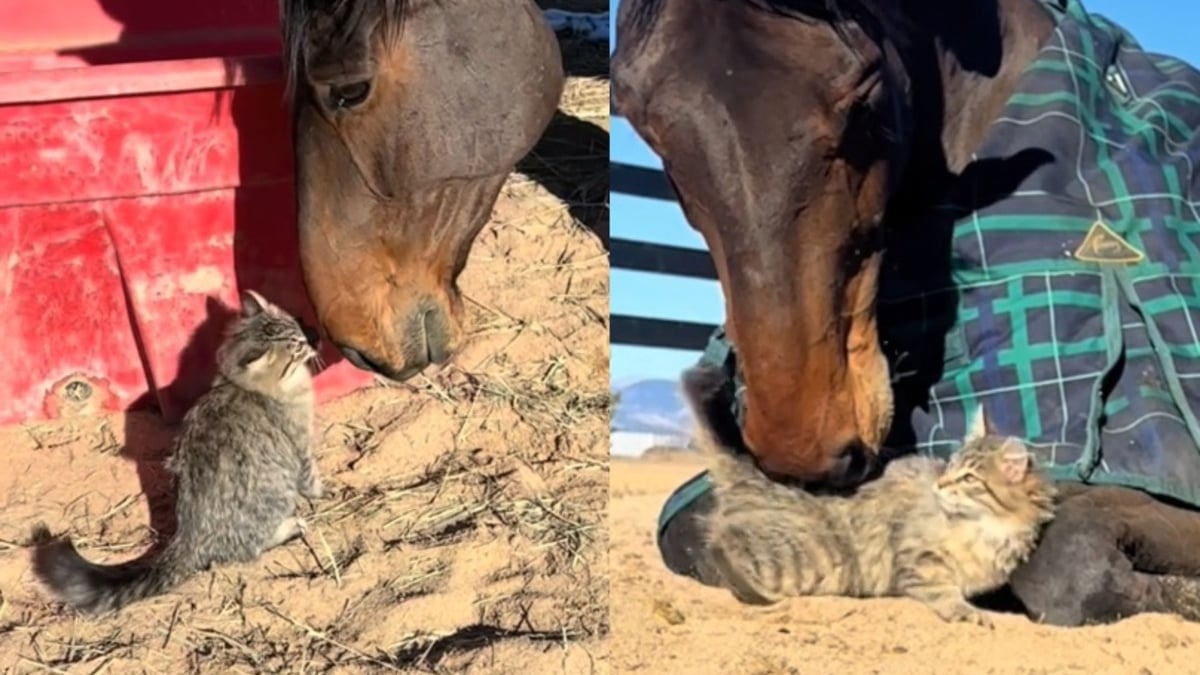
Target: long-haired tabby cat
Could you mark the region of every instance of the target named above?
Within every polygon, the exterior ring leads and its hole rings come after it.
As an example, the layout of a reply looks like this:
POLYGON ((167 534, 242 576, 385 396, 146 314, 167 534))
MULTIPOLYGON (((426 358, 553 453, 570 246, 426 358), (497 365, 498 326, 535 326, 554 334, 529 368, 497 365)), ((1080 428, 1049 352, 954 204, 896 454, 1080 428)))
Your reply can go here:
MULTIPOLYGON (((174 478, 177 494, 177 532, 154 559, 103 566, 86 561, 68 538, 39 545, 33 553, 33 571, 57 598, 82 612, 92 614, 115 610, 135 601, 162 593, 214 564, 254 561, 265 551, 303 534, 306 523, 295 515, 297 497, 318 498, 323 490, 309 450, 314 403, 309 361, 316 357, 315 345, 296 319, 249 289, 241 295, 242 308, 217 352, 217 373, 212 387, 185 415, 166 466, 174 478)), ((34 528, 34 541, 47 542, 51 536, 44 524, 34 528)))
POLYGON ((999 588, 1034 549, 1041 527, 1053 517, 1054 485, 1039 474, 1025 445, 1017 439, 989 434, 980 408, 960 449, 946 462, 923 456, 907 456, 890 461, 880 477, 846 494, 816 494, 769 480, 748 453, 739 452, 731 415, 721 407, 718 392, 724 376, 717 368, 697 366, 684 373, 683 389, 699 423, 698 441, 708 460, 716 505, 706 527, 711 558, 735 597, 748 604, 772 604, 788 596, 837 595, 863 597, 907 596, 922 602, 945 621, 965 621, 990 626, 990 618, 967 602, 969 597, 999 588))

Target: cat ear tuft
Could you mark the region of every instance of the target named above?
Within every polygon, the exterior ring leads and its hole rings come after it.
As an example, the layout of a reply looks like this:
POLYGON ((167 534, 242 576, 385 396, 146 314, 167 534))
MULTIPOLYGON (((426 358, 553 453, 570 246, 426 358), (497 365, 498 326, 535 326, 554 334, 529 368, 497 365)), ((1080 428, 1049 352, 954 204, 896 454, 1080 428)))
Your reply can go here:
POLYGON ((988 434, 988 426, 983 406, 979 404, 968 423, 968 428, 964 438, 964 442, 978 441, 988 434))
POLYGON ((269 304, 260 294, 250 289, 246 289, 241 292, 240 296, 242 308, 242 315, 247 318, 253 317, 266 311, 269 304))
POLYGON ((1016 438, 1010 437, 1004 440, 1000 448, 1000 470, 1009 483, 1018 483, 1025 479, 1032 467, 1033 457, 1023 442, 1016 438))

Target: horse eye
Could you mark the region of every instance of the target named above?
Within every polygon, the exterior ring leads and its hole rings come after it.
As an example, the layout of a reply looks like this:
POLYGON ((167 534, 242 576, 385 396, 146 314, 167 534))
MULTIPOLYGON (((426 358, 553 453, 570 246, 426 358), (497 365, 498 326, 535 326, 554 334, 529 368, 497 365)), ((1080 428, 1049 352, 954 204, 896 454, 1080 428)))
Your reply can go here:
POLYGON ((370 84, 367 80, 343 85, 331 86, 329 96, 332 109, 349 109, 362 104, 370 92, 370 84))

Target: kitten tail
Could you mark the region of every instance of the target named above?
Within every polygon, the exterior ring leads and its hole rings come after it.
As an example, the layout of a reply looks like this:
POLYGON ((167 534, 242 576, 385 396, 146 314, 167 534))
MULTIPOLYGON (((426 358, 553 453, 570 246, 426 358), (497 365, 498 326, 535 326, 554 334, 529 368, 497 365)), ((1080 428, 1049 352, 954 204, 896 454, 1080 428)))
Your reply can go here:
POLYGON ((45 542, 35 548, 33 555, 33 570, 38 579, 49 589, 56 598, 85 614, 100 614, 117 610, 133 602, 166 592, 188 578, 193 572, 173 539, 156 558, 150 561, 137 560, 113 565, 100 565, 87 561, 77 551, 69 537, 52 541, 49 530, 41 525, 34 528, 33 536, 34 542, 45 542))
POLYGON ((697 447, 707 461, 710 476, 716 489, 720 491, 733 484, 749 482, 770 485, 770 481, 760 469, 745 445, 729 402, 723 391, 728 379, 722 370, 717 367, 701 364, 684 371, 682 378, 682 390, 695 418, 697 447))

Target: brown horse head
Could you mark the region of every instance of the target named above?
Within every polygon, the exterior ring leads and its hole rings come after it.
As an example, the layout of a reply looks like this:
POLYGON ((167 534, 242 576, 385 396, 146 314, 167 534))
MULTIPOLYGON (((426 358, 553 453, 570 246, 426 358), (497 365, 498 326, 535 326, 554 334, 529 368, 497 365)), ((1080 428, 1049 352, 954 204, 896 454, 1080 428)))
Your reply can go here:
POLYGON ((549 126, 563 88, 563 72, 557 39, 531 0, 476 0, 472 2, 440 2, 433 0, 283 0, 284 41, 294 113, 294 139, 300 256, 308 291, 324 330, 352 364, 397 380, 407 379, 429 364, 446 362, 456 350, 463 334, 463 302, 456 284, 474 239, 491 214, 505 178, 549 126))
POLYGON ((890 427, 893 408, 889 368, 879 343, 874 304, 882 262, 882 223, 935 192, 934 182, 966 161, 1051 26, 1036 0, 866 0, 624 0, 620 10, 612 73, 615 105, 662 160, 688 222, 707 240, 726 301, 728 334, 737 349, 745 385, 744 441, 766 471, 811 482, 858 482, 868 473, 890 427))

